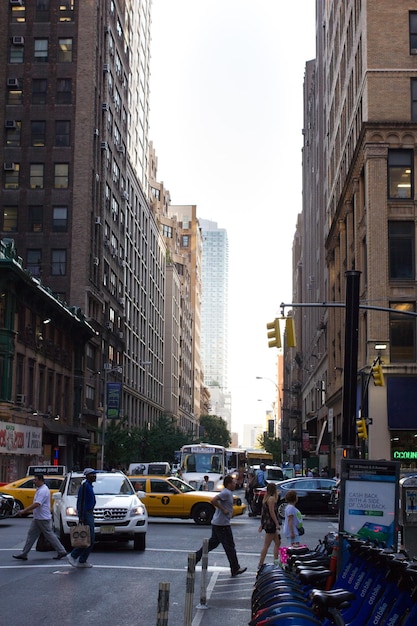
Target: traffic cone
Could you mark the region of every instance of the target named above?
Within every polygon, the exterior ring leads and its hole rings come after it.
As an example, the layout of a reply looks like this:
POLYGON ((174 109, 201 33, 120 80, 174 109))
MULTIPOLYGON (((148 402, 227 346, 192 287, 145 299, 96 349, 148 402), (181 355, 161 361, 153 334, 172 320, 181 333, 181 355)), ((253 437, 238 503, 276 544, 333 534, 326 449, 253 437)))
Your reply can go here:
POLYGON ((334 583, 336 578, 338 551, 337 542, 335 542, 329 564, 329 569, 331 573, 327 579, 325 589, 327 591, 331 589, 334 583))

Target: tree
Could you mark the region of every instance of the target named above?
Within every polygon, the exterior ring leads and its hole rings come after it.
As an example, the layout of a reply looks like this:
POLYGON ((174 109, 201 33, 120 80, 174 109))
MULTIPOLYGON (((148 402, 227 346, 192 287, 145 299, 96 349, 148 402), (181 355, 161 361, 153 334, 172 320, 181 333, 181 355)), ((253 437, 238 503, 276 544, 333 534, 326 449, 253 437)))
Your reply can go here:
POLYGON ((267 452, 271 453, 273 456, 273 463, 279 464, 282 458, 281 449, 281 439, 274 437, 269 437, 266 432, 261 435, 259 435, 258 440, 259 445, 267 452))
POLYGON ((228 430, 226 421, 221 417, 214 415, 205 415, 200 417, 200 430, 204 435, 200 437, 200 441, 204 441, 211 444, 217 445, 221 445, 225 447, 229 446, 231 442, 231 435, 229 430, 228 430))

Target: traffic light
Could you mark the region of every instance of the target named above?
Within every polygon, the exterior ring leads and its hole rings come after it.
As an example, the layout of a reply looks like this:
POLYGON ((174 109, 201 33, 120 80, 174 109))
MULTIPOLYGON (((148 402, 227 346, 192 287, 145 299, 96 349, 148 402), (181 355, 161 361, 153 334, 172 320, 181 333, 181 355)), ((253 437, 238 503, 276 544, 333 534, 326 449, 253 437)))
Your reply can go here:
POLYGON ((363 440, 368 439, 366 418, 361 418, 356 421, 358 438, 361 439, 365 439, 363 440))
POLYGON ((286 318, 285 330, 286 334, 286 343, 287 347, 296 347, 295 325, 294 320, 293 318, 286 318))
POLYGON ((280 330, 279 321, 277 317, 273 322, 267 324, 267 330, 269 331, 267 335, 268 339, 268 346, 271 348, 275 347, 277 348, 281 348, 281 343, 280 330))
POLYGON ((383 366, 379 363, 372 367, 372 374, 374 381, 374 385, 377 386, 384 386, 384 377, 382 367, 383 366))

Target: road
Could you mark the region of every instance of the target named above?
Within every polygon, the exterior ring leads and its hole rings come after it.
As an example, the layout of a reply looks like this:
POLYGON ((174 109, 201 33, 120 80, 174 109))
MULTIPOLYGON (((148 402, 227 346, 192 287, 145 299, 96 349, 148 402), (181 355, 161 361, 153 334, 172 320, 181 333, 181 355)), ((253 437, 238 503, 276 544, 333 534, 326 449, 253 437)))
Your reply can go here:
MULTIPOLYGON (((74 569, 65 561, 53 561, 54 552, 36 552, 33 548, 26 562, 15 561, 11 556, 22 549, 30 519, 16 518, 0 522, 0 586, 2 618, 7 626, 38 625, 57 621, 62 626, 146 626, 157 624, 158 608, 158 592, 160 583, 170 583, 168 626, 213 626, 222 623, 239 626, 250 621, 250 600, 264 534, 258 533, 259 519, 245 516, 234 519, 232 523, 235 540, 241 566, 248 567, 247 572, 236 578, 231 578, 227 560, 221 547, 210 553, 207 580, 206 610, 199 608, 201 591, 201 567, 197 565, 192 603, 192 623, 186 624, 184 617, 185 613, 188 554, 199 548, 204 538, 210 537, 210 527, 198 526, 191 521, 151 519, 147 535, 147 550, 142 553, 133 551, 132 544, 97 544, 90 558, 94 565, 92 569, 74 569)), ((305 542, 313 548, 329 531, 337 530, 336 517, 305 517, 305 542)))

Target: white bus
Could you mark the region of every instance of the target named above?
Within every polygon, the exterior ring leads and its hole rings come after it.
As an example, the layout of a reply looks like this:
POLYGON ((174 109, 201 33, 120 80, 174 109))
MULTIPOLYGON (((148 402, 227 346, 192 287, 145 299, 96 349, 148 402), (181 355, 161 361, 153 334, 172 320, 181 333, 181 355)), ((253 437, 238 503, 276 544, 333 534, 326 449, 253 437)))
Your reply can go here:
POLYGON ((227 473, 226 455, 224 446, 201 443, 199 444, 191 444, 185 445, 181 448, 180 465, 182 472, 182 479, 198 490, 203 483, 205 474, 209 477, 208 485, 210 491, 221 491, 224 477, 227 473))
POLYGON ((226 448, 226 457, 227 473, 231 474, 235 479, 237 488, 243 487, 245 475, 247 470, 247 450, 240 448, 226 448))

